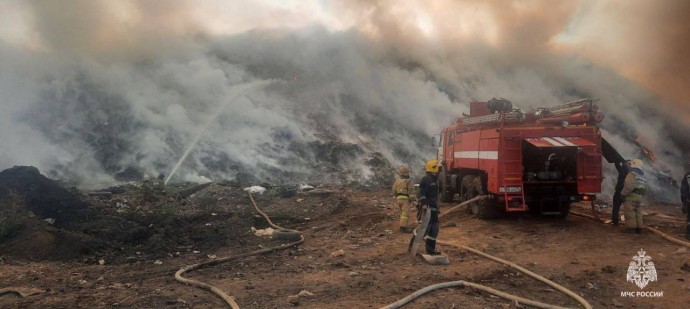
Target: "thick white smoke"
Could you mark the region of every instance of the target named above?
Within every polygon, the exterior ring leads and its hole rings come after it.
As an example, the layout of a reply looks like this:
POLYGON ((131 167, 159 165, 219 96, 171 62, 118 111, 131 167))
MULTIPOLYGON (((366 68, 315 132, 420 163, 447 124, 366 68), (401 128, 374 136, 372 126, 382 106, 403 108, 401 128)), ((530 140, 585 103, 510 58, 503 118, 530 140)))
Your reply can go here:
POLYGON ((108 1, 68 1, 57 7, 40 1, 10 1, 8 7, 34 24, 21 36, 5 33, 6 43, 0 43, 0 144, 0 169, 16 165, 35 165, 43 171, 89 188, 143 175, 169 175, 190 145, 195 145, 170 181, 245 178, 270 182, 328 179, 328 163, 355 170, 364 178, 372 172, 364 162, 375 151, 391 162, 418 165, 434 154, 428 138, 467 109, 466 102, 504 96, 524 110, 556 104, 581 97, 596 97, 607 118, 603 124, 607 138, 628 158, 640 156, 636 138, 656 152, 659 169, 671 169, 675 179, 680 176, 681 152, 665 131, 663 115, 649 116, 659 100, 612 68, 554 46, 554 41, 583 10, 571 3, 561 4, 549 14, 540 13, 539 3, 511 8, 474 1, 457 2, 437 1, 425 8, 405 2, 400 7, 389 1, 304 4, 275 8, 263 1, 253 3, 255 19, 236 12, 237 19, 223 19, 205 9, 209 4, 173 0, 164 6, 133 0, 113 4, 108 1), (463 22, 453 21, 453 11, 464 17, 463 22), (223 31, 230 23, 235 31, 223 31))

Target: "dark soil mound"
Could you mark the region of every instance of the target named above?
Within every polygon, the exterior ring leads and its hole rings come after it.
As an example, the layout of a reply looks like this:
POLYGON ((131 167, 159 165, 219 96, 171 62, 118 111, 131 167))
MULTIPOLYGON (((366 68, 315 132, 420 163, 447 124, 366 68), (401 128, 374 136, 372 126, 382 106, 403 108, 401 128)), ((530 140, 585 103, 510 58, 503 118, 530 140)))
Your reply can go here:
POLYGON ((47 218, 54 218, 58 222, 63 222, 74 221, 76 216, 86 216, 93 215, 88 208, 88 204, 80 200, 78 195, 62 187, 56 182, 41 175, 37 168, 28 166, 17 166, 0 172, 0 200, 4 200, 9 199, 11 194, 13 193, 23 197, 26 208, 40 217, 47 218))
POLYGON ((122 243, 140 240, 148 236, 146 228, 137 223, 116 216, 106 215, 93 210, 88 202, 83 201, 78 193, 64 188, 60 184, 41 175, 37 168, 26 166, 17 166, 0 172, 0 212, 12 215, 15 227, 9 228, 0 240, 0 253, 19 258, 34 259, 52 259, 61 260, 77 258, 83 255, 116 248, 122 243))

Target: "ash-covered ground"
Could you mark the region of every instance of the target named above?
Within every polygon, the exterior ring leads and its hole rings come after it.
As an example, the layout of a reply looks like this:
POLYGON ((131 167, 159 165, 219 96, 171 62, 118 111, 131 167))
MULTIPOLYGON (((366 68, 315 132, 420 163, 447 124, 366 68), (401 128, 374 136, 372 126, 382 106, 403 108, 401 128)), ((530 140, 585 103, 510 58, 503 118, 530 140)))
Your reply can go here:
MULTIPOLYGON (((217 308, 225 305, 217 296, 175 281, 173 275, 179 269, 188 265, 278 245, 282 241, 256 235, 251 231, 269 226, 255 211, 243 187, 250 185, 237 182, 162 186, 160 180, 139 181, 95 191, 83 192, 47 178, 34 167, 14 167, 0 173, 0 276, 1 288, 19 289, 32 295, 24 297, 0 292, 0 306, 11 308, 94 308, 120 306, 136 308, 168 307, 179 308, 217 308)), ((310 308, 379 307, 393 302, 429 284, 458 280, 476 282, 517 295, 563 306, 577 306, 572 299, 515 271, 457 248, 440 245, 440 249, 450 258, 450 266, 434 266, 410 260, 405 251, 410 235, 397 232, 398 215, 387 184, 375 185, 357 184, 329 186, 321 185, 309 191, 300 190, 301 185, 275 186, 264 184, 267 192, 253 197, 275 224, 302 231, 305 243, 290 249, 241 259, 195 271, 186 276, 216 285, 235 298, 242 308, 310 308)), ((562 219, 521 214, 485 221, 473 218, 461 211, 443 218, 440 239, 466 245, 517 263, 574 291, 598 308, 681 308, 688 301, 690 262, 687 257, 688 249, 666 241, 653 234, 624 234, 622 226, 612 226, 573 216, 562 219), (662 298, 623 298, 620 292, 638 289, 634 284, 626 281, 626 272, 632 258, 641 247, 652 257, 658 274, 658 281, 650 283, 647 289, 665 292, 662 298)), ((512 303, 469 288, 455 289, 427 294, 406 307, 412 308, 511 308, 512 303)), ((678 205, 652 202, 645 210, 647 224, 675 237, 682 237, 684 224, 678 205)), ((601 199, 595 207, 601 217, 610 216, 607 202, 601 199)), ((589 205, 574 205, 575 212, 592 213, 589 205)), ((443 212, 454 204, 443 204, 443 212)))

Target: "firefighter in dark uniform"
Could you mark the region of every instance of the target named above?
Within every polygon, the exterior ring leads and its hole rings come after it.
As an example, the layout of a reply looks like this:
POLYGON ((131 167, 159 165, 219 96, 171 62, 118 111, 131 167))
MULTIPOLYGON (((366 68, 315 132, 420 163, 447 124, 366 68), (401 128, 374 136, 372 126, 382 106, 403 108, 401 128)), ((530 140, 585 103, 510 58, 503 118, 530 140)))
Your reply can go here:
POLYGON ((681 193, 682 210, 685 215, 686 213, 686 231, 685 238, 690 240, 690 162, 686 162, 686 173, 683 177, 681 181, 680 193, 681 193))
POLYGON ((613 197, 613 202, 611 224, 615 225, 619 224, 620 216, 620 209, 623 202, 623 198, 621 194, 625 181, 625 179, 630 169, 628 161, 616 162, 615 166, 618 172, 618 177, 613 197))
POLYGON ((440 230, 439 211, 439 204, 438 200, 439 194, 439 187, 437 183, 438 176, 441 166, 438 160, 428 160, 425 168, 426 174, 420 181, 419 188, 418 200, 423 210, 427 208, 430 209, 431 213, 430 221, 427 229, 425 233, 426 237, 426 243, 425 245, 427 254, 434 255, 438 255, 441 253, 436 250, 436 238, 438 235, 440 230))

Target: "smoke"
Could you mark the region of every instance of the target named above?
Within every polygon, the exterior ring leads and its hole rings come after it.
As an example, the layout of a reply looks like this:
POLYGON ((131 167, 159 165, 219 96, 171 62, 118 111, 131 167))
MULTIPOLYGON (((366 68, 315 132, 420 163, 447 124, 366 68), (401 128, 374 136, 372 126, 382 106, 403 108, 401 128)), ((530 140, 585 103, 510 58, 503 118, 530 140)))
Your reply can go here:
MULTIPOLYGON (((171 180, 245 179, 274 182, 333 179, 328 164, 355 171, 362 179, 372 175, 366 160, 376 153, 390 162, 418 166, 435 154, 428 138, 467 109, 466 102, 505 96, 524 111, 583 97, 596 97, 607 118, 603 124, 605 135, 628 159, 640 156, 635 137, 657 154, 656 164, 679 179, 682 152, 668 133, 667 123, 674 122, 677 128, 688 128, 682 114, 655 112, 656 105, 682 109, 678 92, 667 91, 652 72, 666 72, 682 81, 688 70, 663 70, 676 60, 663 49, 646 55, 657 61, 633 61, 642 44, 628 38, 630 51, 612 42, 605 45, 607 25, 630 35, 639 33, 615 22, 632 18, 615 10, 616 0, 604 5, 588 1, 487 2, 483 1, 338 1, 318 2, 288 1, 278 6, 267 0, 248 3, 173 1, 86 1, 40 2, 7 1, 1 21, 19 23, 17 33, 0 32, 0 108, 0 168, 29 164, 84 187, 97 187, 147 174, 168 176, 179 162, 179 168, 171 180)), ((666 10, 645 2, 632 5, 644 16, 634 28, 653 25, 663 19, 666 30, 676 19, 664 20, 666 10)), ((648 40, 677 49, 679 44, 649 35, 648 40)))

